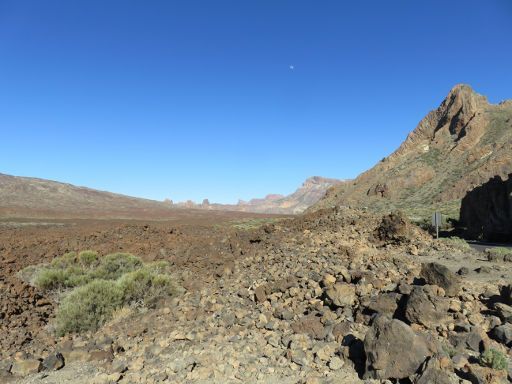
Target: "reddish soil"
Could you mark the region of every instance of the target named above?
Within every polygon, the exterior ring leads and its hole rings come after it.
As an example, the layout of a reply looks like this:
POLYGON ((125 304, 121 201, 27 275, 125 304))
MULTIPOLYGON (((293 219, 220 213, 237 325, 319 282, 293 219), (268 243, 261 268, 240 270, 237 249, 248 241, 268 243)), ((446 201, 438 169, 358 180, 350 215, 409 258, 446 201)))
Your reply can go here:
POLYGON ((248 243, 243 231, 237 231, 233 226, 234 222, 275 216, 228 212, 216 212, 211 214, 189 215, 177 221, 165 221, 79 220, 52 220, 38 221, 30 220, 0 221, 0 349, 3 355, 9 355, 16 352, 38 353, 52 346, 55 341, 46 327, 54 315, 56 304, 51 297, 47 297, 17 277, 18 272, 28 266, 47 262, 67 252, 91 249, 103 254, 115 252, 129 252, 139 256, 146 260, 168 260, 175 267, 176 271, 187 271, 183 283, 187 289, 195 289, 210 279, 236 256, 243 254, 244 244, 248 243))

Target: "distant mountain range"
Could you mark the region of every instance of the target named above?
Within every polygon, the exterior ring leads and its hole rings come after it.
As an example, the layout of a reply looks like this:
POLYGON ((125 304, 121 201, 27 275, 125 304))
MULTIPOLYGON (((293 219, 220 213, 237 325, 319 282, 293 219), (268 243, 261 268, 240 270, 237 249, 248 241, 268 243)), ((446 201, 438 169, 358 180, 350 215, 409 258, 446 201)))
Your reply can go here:
POLYGON ((324 198, 309 209, 314 210, 335 205, 347 205, 367 207, 374 210, 388 210, 399 208, 419 217, 427 218, 435 208, 449 216, 458 217, 461 200, 467 192, 496 176, 506 179, 508 174, 512 172, 512 100, 504 101, 498 104, 490 104, 485 97, 473 91, 470 86, 461 84, 454 87, 438 108, 430 112, 409 135, 397 150, 376 165, 353 180, 342 183, 330 189, 324 198))
MULTIPOLYGON (((210 203, 206 198, 201 204, 197 204, 190 201, 181 203, 171 204, 179 208, 195 208, 211 210, 223 210, 264 213, 285 214, 298 214, 303 212, 309 207, 319 201, 326 193, 328 189, 344 181, 341 180, 314 176, 307 179, 296 191, 289 195, 270 194, 262 198, 256 198, 249 201, 240 201, 236 204, 222 204, 210 203)), ((172 202, 168 201, 169 205, 172 202)))
POLYGON ((38 178, 23 177, 0 174, 0 218, 142 218, 171 219, 182 218, 188 215, 199 216, 216 215, 205 211, 228 211, 289 214, 301 212, 322 197, 329 186, 335 184, 335 180, 314 177, 309 179, 296 192, 289 196, 270 195, 263 199, 256 199, 234 205, 209 204, 206 200, 201 204, 188 203, 180 204, 172 204, 169 200, 164 202, 127 196, 38 178))
POLYGON ((54 217, 65 218, 69 217, 98 218, 109 217, 120 218, 165 216, 171 214, 171 209, 161 202, 102 191, 38 178, 22 177, 0 174, 0 217, 18 217, 23 218, 54 217))

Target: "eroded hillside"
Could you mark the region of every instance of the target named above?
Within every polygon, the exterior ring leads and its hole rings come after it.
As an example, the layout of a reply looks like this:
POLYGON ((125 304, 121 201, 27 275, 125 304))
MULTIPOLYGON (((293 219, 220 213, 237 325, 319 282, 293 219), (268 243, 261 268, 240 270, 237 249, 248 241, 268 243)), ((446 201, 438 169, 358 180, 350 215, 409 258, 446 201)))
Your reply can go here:
POLYGON ((427 115, 394 153, 352 181, 346 182, 331 188, 323 199, 313 209, 335 205, 367 206, 379 210, 387 210, 400 207, 414 215, 424 216, 435 208, 453 217, 457 217, 461 200, 468 191, 497 175, 506 177, 512 169, 512 100, 506 101, 496 105, 489 103, 485 97, 476 93, 467 85, 456 85, 438 108, 427 115))

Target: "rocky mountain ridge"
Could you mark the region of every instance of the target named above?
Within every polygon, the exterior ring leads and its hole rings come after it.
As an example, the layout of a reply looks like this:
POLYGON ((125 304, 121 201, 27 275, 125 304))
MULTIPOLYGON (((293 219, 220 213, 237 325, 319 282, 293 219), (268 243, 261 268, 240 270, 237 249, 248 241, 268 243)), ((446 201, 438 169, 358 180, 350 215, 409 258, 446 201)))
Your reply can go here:
POLYGON ((195 208, 213 210, 219 210, 238 211, 260 213, 285 214, 298 214, 303 212, 308 208, 319 201, 325 194, 328 189, 345 181, 341 180, 317 176, 313 176, 305 180, 304 182, 296 191, 289 195, 269 194, 263 198, 255 198, 248 201, 239 200, 238 204, 222 204, 210 203, 206 198, 200 205, 190 201, 174 204, 175 207, 195 208))
POLYGON ((300 188, 288 196, 269 194, 265 198, 242 201, 235 205, 210 203, 206 198, 200 205, 191 201, 173 204, 169 199, 164 202, 134 197, 38 178, 13 176, 0 173, 0 217, 19 218, 100 218, 169 218, 189 212, 203 216, 209 211, 227 211, 272 214, 299 214, 323 197, 327 189, 342 181, 315 176, 307 179, 300 188))
POLYGON ((378 210, 388 210, 399 208, 419 216, 430 214, 433 209, 438 209, 450 216, 457 217, 461 200, 468 191, 495 176, 505 177, 512 171, 512 99, 498 104, 490 104, 485 97, 477 93, 468 85, 460 84, 455 86, 437 109, 429 113, 408 136, 399 148, 392 154, 352 181, 346 182, 332 188, 312 210, 335 205, 365 206, 378 210))
POLYGON ((123 195, 39 178, 13 176, 0 173, 0 218, 5 219, 125 219, 205 220, 216 220, 221 216, 229 216, 233 219, 249 216, 242 212, 225 213, 221 212, 206 212, 196 209, 176 209, 163 202, 123 195))

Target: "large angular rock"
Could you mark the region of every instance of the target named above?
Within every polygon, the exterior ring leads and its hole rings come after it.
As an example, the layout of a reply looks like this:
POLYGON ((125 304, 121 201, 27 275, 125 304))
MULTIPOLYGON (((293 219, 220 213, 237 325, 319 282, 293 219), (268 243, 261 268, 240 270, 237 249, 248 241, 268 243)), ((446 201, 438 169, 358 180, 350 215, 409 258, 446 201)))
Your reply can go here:
POLYGON ((495 303, 494 305, 494 309, 495 309, 497 314, 503 322, 512 322, 512 306, 501 303, 495 303))
POLYGON ((41 361, 34 359, 27 359, 25 360, 19 360, 14 362, 11 369, 11 373, 16 376, 28 376, 26 375, 37 373, 41 371, 42 367, 41 361))
POLYGON ((512 284, 508 284, 510 285, 502 286, 500 289, 500 294, 502 299, 504 303, 508 305, 512 305, 512 284))
POLYGON ((375 297, 373 297, 367 307, 368 310, 382 314, 388 315, 392 318, 398 307, 398 303, 402 295, 394 292, 388 293, 382 293, 375 297))
POLYGON ((291 327, 294 332, 298 334, 306 334, 315 339, 320 340, 325 338, 326 334, 326 330, 323 325, 320 318, 314 315, 305 316, 292 324, 291 323, 291 327))
POLYGON ((415 378, 413 382, 415 384, 458 384, 459 380, 455 374, 444 371, 441 367, 439 360, 433 358, 429 358, 424 364, 421 369, 421 371, 415 378))
POLYGON ((432 285, 436 285, 444 289, 447 296, 455 296, 459 293, 460 289, 460 280, 458 276, 452 272, 446 267, 438 263, 433 262, 431 263, 422 264, 420 275, 426 282, 428 284, 432 285))
POLYGON ((475 352, 482 352, 484 348, 484 343, 485 333, 481 328, 477 327, 473 327, 467 332, 457 333, 450 335, 448 339, 451 344, 458 350, 462 350, 467 349, 471 350, 475 352))
POLYGON ((512 323, 508 323, 501 325, 494 328, 491 332, 491 337, 492 337, 496 340, 507 346, 512 346, 512 323))
POLYGON ((61 353, 57 353, 55 354, 51 354, 44 359, 42 363, 43 368, 46 370, 58 370, 64 367, 65 363, 63 355, 61 353))
POLYGON ((338 307, 349 306, 353 305, 355 301, 356 297, 356 293, 355 286, 351 284, 342 283, 338 283, 328 287, 325 291, 325 295, 326 303, 330 305, 338 307))
POLYGON ((482 239, 490 241, 509 241, 512 237, 512 174, 508 174, 508 179, 503 179, 498 175, 468 192, 461 202, 460 215, 461 226, 465 227, 469 236, 476 239, 482 239))
POLYGON ((449 306, 449 301, 447 298, 436 296, 430 286, 416 286, 407 299, 405 311, 405 318, 411 323, 420 324, 430 328, 447 322, 450 318, 448 314, 449 306))
POLYGON ((418 369, 423 363, 433 352, 425 338, 417 334, 406 324, 400 320, 390 319, 385 316, 379 315, 374 320, 372 326, 367 333, 364 342, 364 348, 366 355, 366 365, 364 377, 367 379, 386 379, 393 378, 400 379, 408 377, 416 373, 418 369))

